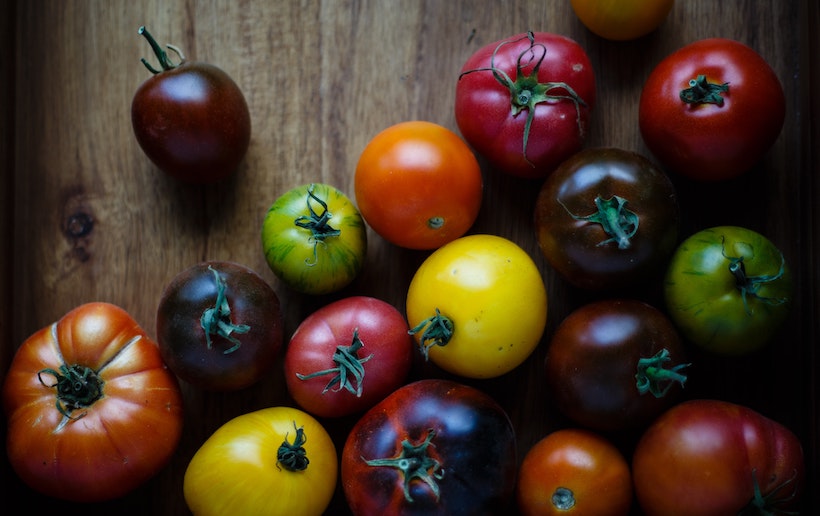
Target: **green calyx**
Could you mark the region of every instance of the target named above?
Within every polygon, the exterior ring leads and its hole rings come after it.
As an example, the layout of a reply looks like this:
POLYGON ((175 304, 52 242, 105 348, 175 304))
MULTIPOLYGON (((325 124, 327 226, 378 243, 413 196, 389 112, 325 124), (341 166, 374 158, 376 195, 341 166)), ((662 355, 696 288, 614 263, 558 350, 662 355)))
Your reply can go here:
POLYGON ((213 272, 217 288, 217 296, 214 306, 209 308, 204 311, 200 319, 200 324, 205 333, 207 348, 212 349, 212 336, 218 336, 223 338, 234 344, 234 345, 222 353, 226 354, 234 352, 241 346, 241 342, 232 335, 233 333, 242 334, 247 333, 251 327, 247 325, 236 325, 231 320, 231 311, 226 294, 226 285, 224 280, 220 274, 209 265, 208 269, 213 272))
POLYGON ((428 455, 428 449, 432 444, 432 440, 436 434, 435 429, 429 429, 425 440, 417 445, 412 444, 408 439, 404 439, 401 444, 402 449, 397 457, 368 460, 363 458, 368 466, 381 467, 393 467, 400 471, 403 477, 403 488, 405 499, 409 502, 414 502, 410 492, 410 484, 415 479, 421 480, 429 486, 438 500, 440 495, 440 490, 436 481, 443 478, 444 472, 439 461, 428 455))
POLYGON ((104 382, 95 371, 88 367, 77 364, 69 366, 62 364, 58 370, 47 368, 38 372, 38 379, 42 385, 50 388, 55 387, 57 392, 56 399, 56 408, 64 418, 55 431, 59 431, 70 420, 76 420, 82 418, 85 413, 76 416, 72 415, 75 410, 89 407, 103 396, 103 390, 104 382), (52 375, 56 381, 52 384, 48 384, 42 379, 43 374, 52 375))
POLYGON ((334 392, 338 392, 344 389, 361 398, 363 388, 362 384, 365 372, 364 363, 372 358, 373 354, 359 359, 358 352, 365 344, 360 340, 357 327, 353 333, 352 343, 347 346, 337 346, 333 356, 335 367, 304 375, 296 372, 297 379, 305 380, 330 374, 334 374, 323 390, 323 394, 335 386, 334 392))
POLYGON ((683 387, 688 376, 680 373, 681 370, 691 365, 690 363, 677 365, 671 368, 667 368, 666 364, 671 361, 670 352, 664 348, 652 357, 648 358, 640 358, 637 365, 636 384, 638 391, 641 395, 651 393, 654 397, 659 398, 663 397, 671 388, 675 383, 679 383, 683 387))
POLYGON ((798 515, 800 511, 788 511, 783 509, 782 506, 794 500, 798 493, 798 487, 795 482, 797 478, 797 471, 795 470, 793 475, 776 486, 764 496, 757 479, 757 469, 752 469, 753 496, 749 503, 737 514, 740 516, 765 516, 788 515, 798 515), (782 492, 791 485, 792 491, 789 493, 782 492))
POLYGON ((303 446, 306 442, 306 437, 303 427, 296 427, 295 420, 293 423, 296 434, 292 443, 288 441, 288 434, 286 434, 283 442, 279 447, 277 451, 277 464, 292 472, 301 471, 305 470, 308 466, 309 462, 305 449, 303 446))
POLYGON ((724 103, 724 98, 720 95, 729 91, 729 83, 718 84, 708 82, 705 75, 698 75, 696 78, 689 81, 689 87, 680 91, 680 98, 684 103, 691 104, 714 104, 721 107, 724 103))
POLYGON ((313 193, 315 184, 310 184, 307 191, 306 203, 309 215, 300 216, 294 220, 294 224, 300 228, 307 229, 310 233, 310 239, 313 243, 313 262, 305 260, 306 265, 312 266, 318 263, 318 253, 317 246, 320 244, 325 245, 325 239, 332 237, 339 236, 341 231, 330 226, 329 222, 333 215, 328 210, 327 203, 313 193), (317 213, 313 207, 311 201, 319 204, 323 211, 317 213))
POLYGON ((628 200, 616 195, 608 199, 604 199, 599 195, 593 200, 597 211, 589 215, 581 216, 573 214, 558 198, 557 200, 572 218, 589 222, 600 224, 605 233, 610 237, 596 245, 603 246, 612 242, 617 243, 619 249, 628 249, 631 244, 630 240, 637 232, 639 225, 639 216, 635 213, 626 208, 628 200))
MULTIPOLYGON (((787 302, 788 298, 777 298, 762 296, 759 293, 760 288, 766 284, 777 280, 782 277, 785 272, 785 259, 782 253, 780 253, 781 262, 778 271, 774 274, 770 274, 751 276, 747 275, 744 263, 744 256, 736 257, 731 257, 726 255, 724 246, 723 255, 729 262, 728 270, 734 276, 736 285, 741 294, 746 313, 751 316, 752 312, 748 304, 748 298, 751 297, 771 306, 776 306, 787 302)), ((753 254, 753 250, 749 249, 750 254, 753 254)))
MULTIPOLYGON (((138 34, 143 36, 147 39, 159 62, 162 70, 158 70, 149 64, 145 58, 141 58, 141 61, 144 65, 151 73, 156 74, 176 68, 179 64, 174 64, 169 57, 167 53, 160 46, 153 37, 147 30, 145 26, 141 26, 138 31, 138 34)), ((180 59, 180 61, 184 61, 185 57, 182 53, 180 49, 173 45, 169 44, 166 46, 175 52, 180 59)))
POLYGON ((411 336, 422 332, 419 342, 419 348, 426 361, 429 359, 429 349, 433 346, 446 346, 454 334, 454 324, 450 319, 440 313, 437 307, 434 315, 422 321, 408 332, 411 336))

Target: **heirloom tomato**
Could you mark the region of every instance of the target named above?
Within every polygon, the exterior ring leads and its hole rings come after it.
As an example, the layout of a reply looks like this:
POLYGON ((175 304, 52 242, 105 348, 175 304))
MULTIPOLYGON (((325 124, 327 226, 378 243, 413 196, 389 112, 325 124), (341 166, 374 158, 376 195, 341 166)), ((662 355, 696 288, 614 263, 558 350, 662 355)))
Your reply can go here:
POLYGON ((154 164, 172 177, 191 183, 211 183, 224 179, 235 172, 246 153, 250 142, 251 124, 249 110, 242 91, 227 73, 212 64, 186 60, 177 47, 168 45, 182 60, 176 65, 145 28, 141 27, 139 31, 149 42, 159 61, 162 70, 155 69, 143 58, 142 63, 154 74, 138 88, 132 100, 131 111, 132 126, 139 145, 154 164))
POLYGON ((747 514, 798 514, 790 511, 799 506, 804 480, 804 459, 800 441, 789 429, 749 408, 724 401, 697 399, 678 404, 659 417, 646 431, 635 448, 632 464, 636 498, 646 514, 677 514, 709 516, 747 514))
POLYGON ((477 218, 482 199, 483 182, 479 164, 471 150, 458 135, 440 125, 423 121, 410 121, 394 125, 377 134, 367 145, 360 156, 355 173, 355 197, 365 221, 376 233, 397 246, 420 250, 434 249, 465 234, 477 218))
POLYGON ((286 351, 284 366, 286 385, 291 396, 306 411, 320 417, 337 417, 365 411, 404 383, 412 366, 413 344, 405 317, 392 305, 379 299, 363 296, 352 296, 335 301, 315 311, 301 322, 292 336, 286 351))
POLYGON ((732 226, 718 226, 697 232, 682 242, 671 258, 664 285, 667 312, 684 337, 703 348, 720 354, 731 355, 747 354, 764 346, 780 328, 789 314, 793 290, 792 275, 783 255, 777 247, 763 235, 747 228, 732 226))
POLYGON ((394 514, 450 515, 455 514, 500 514, 514 504, 515 482, 517 467, 515 432, 509 418, 500 405, 480 390, 451 381, 438 379, 424 379, 401 387, 365 413, 350 431, 343 449, 341 461, 341 482, 346 499, 353 514, 359 516, 394 514))
POLYGON ((8 423, 7 448, 9 461, 20 478, 34 489, 51 497, 78 502, 97 502, 121 497, 134 490, 165 467, 179 444, 183 423, 182 397, 176 377, 164 364, 156 344, 125 310, 109 303, 95 302, 82 305, 68 312, 58 321, 32 334, 16 352, 3 385, 3 404, 8 423))
POLYGON ((283 322, 279 299, 271 287, 257 274, 247 267, 231 262, 209 261, 199 263, 177 274, 163 291, 157 310, 157 339, 165 362, 181 379, 197 387, 215 391, 229 391, 245 388, 261 379, 272 367, 282 348, 283 336, 283 322))
POLYGON ((323 514, 334 494, 338 475, 338 456, 332 439, 321 423, 307 413, 291 407, 279 406, 262 409, 235 417, 216 430, 194 454, 185 472, 183 483, 183 494, 188 507, 195 516, 252 515, 291 516, 296 514, 310 516, 323 514))
POLYGON ((711 38, 697 41, 681 48, 664 59, 653 69, 643 87, 639 105, 639 127, 646 145, 663 166, 676 173, 695 180, 714 181, 737 177, 751 169, 773 145, 780 133, 785 119, 785 95, 778 77, 768 63, 753 49, 737 41, 719 38, 711 38))
POLYGON ((546 32, 528 32, 486 45, 470 56, 463 66, 456 86, 455 109, 456 122, 466 141, 496 169, 508 174, 528 178, 543 178, 565 159, 581 149, 587 136, 590 115, 596 96, 594 72, 588 56, 582 47, 570 38, 546 32))
POLYGON ((615 41, 624 41, 636 39, 648 34, 658 28, 668 16, 674 4, 674 0, 571 0, 572 7, 577 17, 590 31, 603 38, 615 41))
POLYGON ((306 294, 319 295, 337 292, 351 283, 363 268, 367 247, 367 236, 365 223, 358 209, 344 193, 332 186, 320 183, 312 183, 294 188, 281 195, 270 207, 264 218, 261 235, 262 248, 269 267, 284 284, 296 291, 306 294))
POLYGON ((615 445, 597 433, 581 429, 565 428, 550 433, 532 446, 525 456, 520 467, 516 492, 519 510, 523 516, 554 516, 567 515, 626 516, 629 512, 633 495, 630 468, 625 458, 615 445))
POLYGON ((406 301, 406 310, 409 326, 423 355, 444 370, 463 377, 476 378, 496 377, 511 371, 529 357, 539 343, 545 329, 547 317, 547 293, 541 274, 530 256, 514 242, 496 235, 470 235, 456 240, 435 251, 419 266, 410 283, 406 301))
POLYGON ((656 273, 660 274, 677 243, 679 219, 679 209, 675 190, 667 175, 646 158, 633 152, 614 148, 584 149, 562 163, 544 182, 538 196, 534 213, 534 226, 541 251, 556 271, 576 287, 595 290, 628 289, 647 283, 656 273))

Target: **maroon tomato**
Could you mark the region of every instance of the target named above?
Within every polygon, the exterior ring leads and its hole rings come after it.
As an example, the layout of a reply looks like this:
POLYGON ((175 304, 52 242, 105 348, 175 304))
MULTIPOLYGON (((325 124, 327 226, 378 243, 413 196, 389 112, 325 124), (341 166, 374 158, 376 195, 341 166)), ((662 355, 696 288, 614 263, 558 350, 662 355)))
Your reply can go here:
POLYGON ((789 511, 799 506, 804 480, 804 459, 800 442, 789 429, 747 407, 719 400, 691 400, 675 406, 659 417, 645 432, 636 447, 633 458, 633 475, 637 499, 646 514, 734 515, 739 514, 797 514, 789 511))
POLYGON ((543 32, 528 32, 486 45, 474 53, 464 64, 456 87, 455 114, 457 124, 466 141, 495 168, 511 175, 530 178, 546 177, 562 161, 581 149, 588 131, 590 112, 594 105, 596 96, 594 72, 588 55, 576 42, 564 36, 543 32))
POLYGON ((698 41, 681 48, 661 61, 649 76, 643 88, 639 106, 639 124, 642 135, 648 147, 661 164, 678 174, 697 180, 723 180, 739 176, 753 167, 771 147, 779 135, 785 119, 785 96, 779 79, 768 63, 750 47, 730 39, 712 38, 698 41))
POLYGON ((249 147, 251 128, 250 114, 244 95, 232 78, 218 67, 204 62, 187 61, 176 47, 167 45, 180 56, 181 62, 176 66, 143 26, 138 32, 149 40, 163 70, 156 70, 143 59, 143 63, 155 75, 143 83, 137 90, 132 101, 131 112, 133 130, 140 146, 153 163, 166 173, 185 182, 198 183, 212 183, 223 179, 235 172, 249 147))
POLYGON ((287 388, 294 400, 306 411, 321 417, 337 417, 365 411, 404 383, 409 373, 413 355, 413 342, 408 332, 408 325, 402 314, 391 304, 373 297, 355 296, 335 301, 319 309, 303 320, 292 336, 286 352, 284 366, 287 388))

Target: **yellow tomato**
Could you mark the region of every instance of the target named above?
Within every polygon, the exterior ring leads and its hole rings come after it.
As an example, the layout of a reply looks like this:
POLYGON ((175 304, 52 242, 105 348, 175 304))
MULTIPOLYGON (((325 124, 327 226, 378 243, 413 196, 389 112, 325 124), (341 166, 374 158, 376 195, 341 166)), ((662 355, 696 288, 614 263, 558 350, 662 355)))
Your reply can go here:
POLYGON ((592 32, 603 38, 618 41, 632 40, 648 34, 660 26, 667 17, 673 6, 675 0, 571 0, 571 4, 576 15, 583 24, 592 32))
POLYGON ((539 343, 545 328, 547 317, 547 294, 540 272, 531 257, 515 243, 502 237, 491 235, 471 235, 454 240, 435 251, 420 265, 409 286, 406 305, 408 321, 419 347, 434 364, 451 373, 470 378, 493 378, 509 372, 527 359, 539 343))
POLYGON ((277 515, 321 515, 327 507, 335 491, 338 467, 336 448, 328 433, 316 419, 301 410, 284 406, 264 409, 241 415, 225 423, 203 444, 193 457, 185 473, 183 487, 184 496, 190 510, 195 516, 224 515, 238 516, 254 514, 277 515))

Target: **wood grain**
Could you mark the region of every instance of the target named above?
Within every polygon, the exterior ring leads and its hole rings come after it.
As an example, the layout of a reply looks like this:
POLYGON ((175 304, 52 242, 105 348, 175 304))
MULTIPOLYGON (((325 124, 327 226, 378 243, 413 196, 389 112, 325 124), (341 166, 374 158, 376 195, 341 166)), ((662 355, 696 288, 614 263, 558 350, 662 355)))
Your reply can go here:
MULTIPOLYGON (((284 303, 287 335, 310 312, 335 298, 354 293, 378 296, 403 310, 407 283, 426 254, 398 249, 371 232, 366 270, 353 286, 334 296, 313 298, 297 295, 280 284, 266 266, 259 241, 260 222, 272 200, 289 188, 312 181, 325 181, 351 193, 357 157, 373 134, 392 124, 410 119, 426 119, 457 130, 452 110, 457 72, 468 56, 482 45, 529 29, 557 32, 573 38, 587 50, 595 68, 599 94, 588 146, 616 146, 649 155, 637 128, 637 102, 641 86, 655 63, 677 48, 696 39, 715 36, 734 38, 752 46, 774 67, 788 96, 787 121, 775 146, 746 178, 706 187, 674 177, 684 215, 683 234, 715 224, 742 224, 766 234, 781 248, 794 269, 799 291, 791 319, 774 344, 751 359, 705 363, 687 386, 689 396, 714 396, 750 405, 794 429, 805 445, 811 487, 818 484, 818 316, 818 227, 818 105, 820 48, 817 0, 763 0, 679 1, 659 31, 635 41, 614 44, 594 36, 577 21, 568 2, 557 0, 472 1, 468 0, 183 1, 17 0, 0 23, 3 40, 0 89, 0 164, 3 173, 0 183, 0 290, 5 291, 0 312, 0 364, 4 376, 12 353, 28 336, 81 303, 97 300, 120 304, 153 334, 158 298, 167 282, 180 270, 205 259, 234 260, 255 269, 274 286, 284 303), (243 89, 251 110, 253 133, 249 153, 235 177, 219 186, 191 187, 174 182, 149 163, 130 132, 130 103, 137 86, 150 75, 138 60, 151 52, 136 30, 144 23, 158 39, 181 47, 188 57, 221 66, 243 89), (79 237, 68 231, 80 216, 93 225, 79 237)), ((482 163, 485 175, 485 204, 472 232, 500 234, 519 243, 541 266, 551 299, 548 331, 535 354, 517 371, 494 380, 473 383, 495 396, 508 410, 518 431, 520 455, 548 431, 567 423, 550 411, 539 378, 546 342, 561 318, 590 297, 567 287, 545 263, 534 240, 531 219, 537 184, 500 175, 482 163)), ((181 488, 185 466, 204 439, 229 418, 254 409, 289 402, 279 369, 258 385, 240 393, 206 394, 185 386, 186 434, 171 464, 159 476, 123 500, 84 508, 87 514, 187 514, 181 488)), ((15 478, 4 457, 2 486, 25 506, 43 512, 63 505, 34 493, 15 478)), ((340 447, 352 420, 327 421, 340 447)), ((807 513, 820 513, 820 495, 808 490, 807 513)), ((328 514, 345 514, 344 500, 339 493, 328 514)), ((417 376, 434 373, 422 367, 417 376)))

